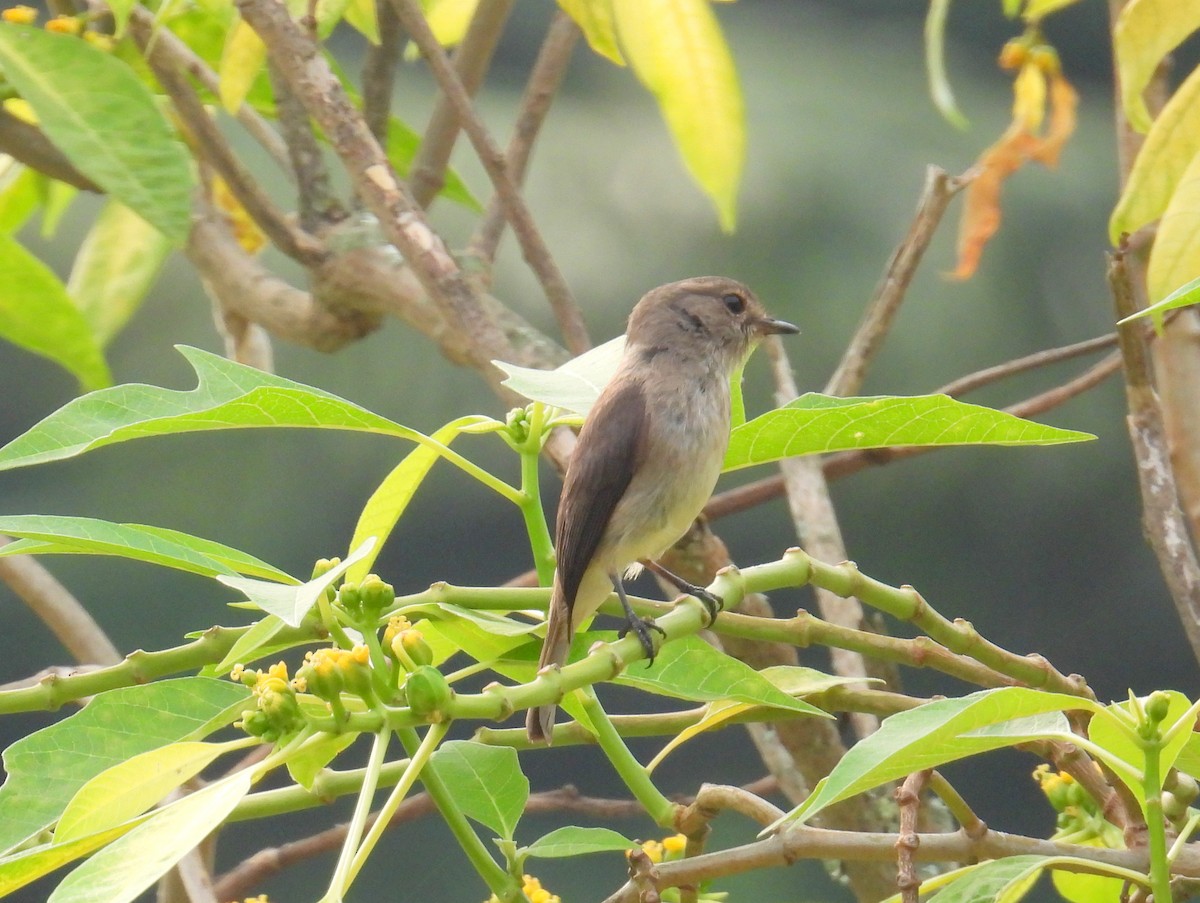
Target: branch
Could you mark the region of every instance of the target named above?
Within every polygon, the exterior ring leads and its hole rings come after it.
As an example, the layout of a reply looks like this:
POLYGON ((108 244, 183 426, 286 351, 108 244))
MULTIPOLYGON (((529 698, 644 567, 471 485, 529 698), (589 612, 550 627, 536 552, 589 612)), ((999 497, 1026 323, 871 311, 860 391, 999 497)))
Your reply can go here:
MULTIPOLYGON (((78 599, 32 556, 17 555, 0 558, 0 578, 50 630, 77 662, 110 665, 121 661, 121 655, 102 629, 78 599)), ((12 542, 9 538, 0 536, 0 547, 12 542)))
MULTIPOLYGON (((428 207, 443 187, 446 168, 461 128, 460 118, 452 101, 442 85, 410 173, 410 183, 414 196, 421 207, 428 207)), ((465 90, 473 97, 481 86, 515 0, 482 0, 476 8, 463 39, 455 53, 453 67, 465 90)))
POLYGON ((888 333, 918 266, 941 221, 949 202, 975 178, 973 170, 955 179, 936 166, 929 166, 920 200, 906 236, 893 252, 881 279, 857 329, 824 391, 831 395, 853 395, 861 390, 867 371, 888 333))
POLYGON ((585 325, 564 278, 536 226, 529 210, 508 172, 501 152, 473 108, 470 95, 459 78, 440 44, 436 40, 415 0, 391 0, 400 21, 420 50, 468 136, 504 207, 525 259, 539 280, 558 323, 567 348, 577 355, 591 346, 585 325))
POLYGON ((469 362, 488 377, 495 388, 498 384, 498 371, 489 365, 491 359, 517 360, 517 354, 490 316, 483 311, 479 300, 440 237, 432 228, 404 185, 397 178, 385 154, 315 44, 290 17, 284 7, 273 0, 238 0, 238 9, 265 42, 271 59, 321 128, 351 179, 357 194, 375 216, 385 237, 404 255, 426 292, 442 306, 450 323, 469 343, 469 362))
POLYGON ((387 142, 396 69, 399 61, 402 32, 389 0, 376 0, 375 6, 380 39, 378 45, 370 45, 367 50, 361 75, 363 106, 363 116, 376 140, 386 148, 387 142))
MULTIPOLYGON (((1126 383, 1126 394, 1129 411, 1127 422, 1135 456, 1143 504, 1143 531, 1157 558, 1194 655, 1200 660, 1200 568, 1180 505, 1158 398, 1153 388, 1147 351, 1141 332, 1135 323, 1117 327, 1126 383)), ((1108 276, 1118 319, 1137 313, 1138 309, 1127 268, 1124 249, 1109 255, 1108 276)))
POLYGON ((75 167, 70 161, 45 135, 39 128, 13 115, 5 109, 0 108, 0 152, 7 154, 32 169, 82 190, 99 193, 103 190, 75 167))
MULTIPOLYGON (((529 77, 516 118, 511 138, 504 154, 506 165, 513 182, 518 185, 522 184, 535 141, 566 71, 581 31, 570 16, 560 10, 555 15, 529 77)), ((498 195, 493 195, 485 214, 469 243, 467 253, 481 262, 480 272, 490 281, 495 255, 506 224, 505 209, 498 195)))
MULTIPOLYGON (((656 865, 653 884, 655 890, 690 885, 760 869, 793 865, 797 859, 838 859, 868 861, 887 861, 893 858, 898 835, 836 831, 796 825, 766 840, 692 858, 656 865)), ((974 839, 962 830, 953 833, 920 834, 912 857, 919 862, 957 862, 996 859, 1019 855, 1064 856, 1145 873, 1149 864, 1146 851, 1119 850, 1063 843, 992 831, 974 839)), ((1173 863, 1172 874, 1190 878, 1200 876, 1200 850, 1188 849, 1173 863)), ((605 903, 637 903, 637 888, 628 883, 607 899, 605 903)))
POLYGON ((321 242, 292 223, 263 190, 258 179, 244 165, 231 148, 183 72, 175 67, 175 60, 163 52, 156 38, 159 28, 140 17, 130 19, 130 32, 158 81, 171 100, 182 122, 205 158, 222 177, 252 219, 282 252, 302 263, 313 263, 326 253, 321 242))
POLYGON ((900 827, 895 844, 897 863, 897 875, 896 886, 900 889, 901 903, 919 903, 919 893, 921 882, 914 865, 914 855, 920 845, 920 838, 917 832, 921 793, 932 773, 932 768, 909 775, 894 794, 900 813, 900 827))

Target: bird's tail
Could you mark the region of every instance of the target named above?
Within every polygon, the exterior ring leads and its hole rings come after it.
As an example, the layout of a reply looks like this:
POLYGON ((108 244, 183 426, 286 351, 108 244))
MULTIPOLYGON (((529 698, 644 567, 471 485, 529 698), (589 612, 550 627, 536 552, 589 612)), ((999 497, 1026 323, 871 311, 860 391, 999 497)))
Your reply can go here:
MULTIPOLYGON (((572 632, 571 617, 560 583, 556 576, 548 612, 547 631, 538 664, 539 671, 550 665, 562 666, 566 661, 569 652, 572 632)), ((526 726, 530 742, 550 744, 557 706, 552 703, 528 710, 526 726)))

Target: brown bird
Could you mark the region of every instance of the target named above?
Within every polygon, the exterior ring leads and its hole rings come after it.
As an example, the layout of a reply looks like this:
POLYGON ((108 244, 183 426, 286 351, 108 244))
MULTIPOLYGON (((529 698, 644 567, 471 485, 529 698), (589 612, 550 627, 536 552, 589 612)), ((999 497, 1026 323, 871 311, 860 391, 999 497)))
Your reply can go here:
MULTIPOLYGON (((632 613, 621 578, 658 558, 684 534, 712 493, 726 453, 731 423, 730 377, 765 335, 799 332, 795 325, 769 317, 753 293, 739 282, 723 277, 698 277, 661 286, 644 295, 628 319, 625 348, 617 370, 587 416, 568 467, 557 516, 556 535, 557 566, 539 668, 565 664, 573 634, 615 588, 630 624, 651 658, 655 649, 645 622, 632 613)), ((531 740, 549 742, 557 706, 551 704, 529 710, 526 729, 531 740)), ((714 618, 721 600, 656 566, 654 571, 705 602, 714 618)))

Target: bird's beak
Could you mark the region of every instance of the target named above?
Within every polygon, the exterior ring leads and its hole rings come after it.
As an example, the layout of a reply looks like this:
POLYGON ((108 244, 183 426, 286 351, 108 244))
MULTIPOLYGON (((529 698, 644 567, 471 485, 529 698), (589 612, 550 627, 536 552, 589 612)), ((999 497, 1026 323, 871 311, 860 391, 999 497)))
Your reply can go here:
POLYGON ((754 328, 757 333, 761 335, 786 334, 796 334, 800 332, 799 328, 793 324, 785 321, 768 317, 757 318, 754 324, 754 328))

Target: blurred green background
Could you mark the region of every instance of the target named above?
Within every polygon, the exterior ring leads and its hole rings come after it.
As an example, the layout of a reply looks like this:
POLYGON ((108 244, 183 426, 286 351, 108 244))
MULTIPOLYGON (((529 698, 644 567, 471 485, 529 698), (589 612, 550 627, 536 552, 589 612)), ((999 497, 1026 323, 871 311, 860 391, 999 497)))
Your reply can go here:
MULTIPOLYGON (((1019 31, 992 3, 960 4, 951 15, 947 66, 971 130, 960 133, 940 118, 927 98, 921 41, 923 3, 892 0, 744 0, 716 6, 743 78, 750 149, 735 236, 721 235, 710 207, 685 175, 652 101, 631 76, 580 48, 537 150, 526 195, 599 341, 615 335, 641 292, 661 282, 704 273, 724 273, 747 281, 775 314, 801 324, 804 333, 788 344, 802 389, 822 387, 914 208, 927 163, 960 173, 1007 126, 1011 82, 993 63, 1002 42, 1019 31)), ((1016 652, 1042 652, 1062 671, 1084 673, 1102 699, 1167 687, 1196 696, 1198 672, 1139 526, 1140 507, 1125 429, 1122 387, 1114 380, 1042 418, 1048 423, 1097 433, 1097 442, 1045 449, 955 449, 865 472, 832 487, 850 555, 865 572, 888 582, 914 584, 944 615, 970 619, 986 637, 1016 652)), ((970 283, 950 283, 957 205, 933 246, 863 394, 924 393, 964 373, 1030 352, 1108 332, 1113 324, 1103 270, 1107 216, 1116 192, 1106 5, 1086 0, 1046 25, 1081 96, 1080 125, 1056 172, 1031 167, 1005 187, 1005 222, 970 283)), ((244 549, 296 574, 307 574, 315 558, 344 553, 359 507, 407 446, 379 438, 321 432, 247 431, 137 442, 36 469, 0 474, 0 512, 73 514, 172 527, 244 549)), ((517 512, 457 472, 444 467, 425 484, 379 560, 378 570, 403 593, 437 581, 498 583, 530 566, 517 512)), ((425 431, 469 412, 505 413, 476 376, 448 365, 424 340, 393 323, 335 356, 279 345, 277 370, 425 431)), ((176 645, 187 630, 246 621, 222 587, 200 578, 104 558, 44 559, 93 612, 122 651, 176 645)), ((191 388, 191 373, 171 345, 180 342, 220 351, 208 303, 191 268, 175 259, 109 355, 117 381, 191 388)), ((477 900, 487 896, 435 819, 393 833, 356 887, 351 899, 477 900)), ((949 775, 992 828, 1049 835, 1054 820, 1028 776, 1035 760, 1013 753, 950 769, 949 775)), ((0 345, 0 442, 16 436, 74 395, 72 379, 37 357, 0 345)), ((553 3, 520 0, 480 103, 495 130, 503 136, 553 3)), ((743 732, 735 729, 694 741, 657 772, 667 793, 689 793, 703 781, 744 782, 763 772, 743 732)), ((67 660, 62 650, 7 589, 0 587, 0 683, 67 660)), ((740 563, 768 561, 796 541, 782 501, 716 524, 740 563)), ((535 790, 573 783, 585 794, 623 795, 603 758, 588 750, 556 750, 527 757, 535 790)), ((723 882, 735 900, 834 900, 848 897, 814 865, 723 882)), ((599 899, 620 884, 624 866, 613 855, 538 867, 545 886, 569 900, 599 899)), ((349 812, 343 806, 285 818, 269 832, 240 825, 223 837, 220 861, 229 866, 262 845, 306 834, 349 812)), ((81 197, 51 239, 29 228, 21 239, 64 275, 98 204, 81 197)), ((507 241, 495 292, 552 333, 540 291, 507 241)), ((1000 406, 1060 382, 1085 366, 1077 362, 993 387, 968 399, 1000 406)), ((332 864, 332 856, 259 887, 277 901, 314 899, 332 864)), ((421 67, 409 65, 400 74, 396 111, 419 129, 430 106, 430 81, 421 67)), ((516 462, 497 439, 463 440, 467 455, 512 477, 516 462)), ((439 202, 433 218, 454 244, 469 236, 470 215, 439 202)), ((920 694, 969 690, 935 674, 908 672, 905 689, 920 694)), ((750 412, 770 404, 764 361, 748 369, 750 412)), ((731 816, 717 822, 716 846, 744 841, 754 833, 731 816)), ((48 714, 0 722, 4 743, 52 719, 48 714)), ((529 817, 517 839, 526 843, 569 818, 529 817)), ((464 148, 455 161, 484 198, 486 182, 464 148)), ((781 615, 810 603, 799 591, 772 600, 781 615)), ((612 824, 632 837, 655 836, 650 823, 612 824)), ((351 64, 362 46, 347 38, 335 47, 351 64)), ((548 472, 545 495, 552 506, 559 484, 548 472)), ((825 656, 811 650, 804 662, 821 667, 825 656)), ((44 886, 21 899, 44 899, 44 886)))

